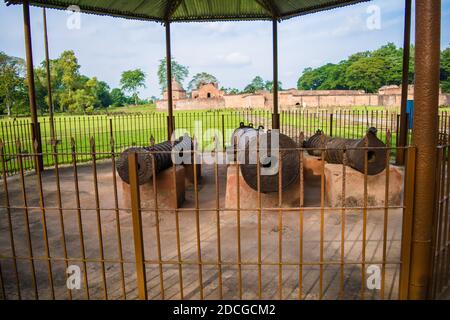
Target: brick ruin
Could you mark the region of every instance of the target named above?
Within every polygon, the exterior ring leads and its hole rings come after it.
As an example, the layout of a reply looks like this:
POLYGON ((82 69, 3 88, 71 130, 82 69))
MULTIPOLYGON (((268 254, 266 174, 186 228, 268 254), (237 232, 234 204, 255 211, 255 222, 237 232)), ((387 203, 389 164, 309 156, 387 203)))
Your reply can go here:
MULTIPOLYGON (((279 105, 281 110, 312 108, 343 107, 362 106, 376 106, 399 107, 401 102, 401 87, 394 85, 381 87, 377 93, 367 93, 362 90, 304 90, 290 89, 279 92, 279 105)), ((173 83, 173 102, 174 110, 193 110, 254 108, 271 110, 273 103, 273 97, 271 93, 267 91, 259 91, 255 93, 231 95, 227 95, 224 91, 220 90, 217 83, 211 83, 202 85, 199 89, 193 90, 190 97, 179 83, 175 81, 173 83)), ((439 102, 440 106, 450 106, 450 94, 445 94, 440 91, 439 102)), ((157 109, 162 110, 167 110, 167 92, 164 92, 163 99, 156 102, 157 109)), ((414 93, 414 85, 408 86, 408 99, 413 99, 414 93)))

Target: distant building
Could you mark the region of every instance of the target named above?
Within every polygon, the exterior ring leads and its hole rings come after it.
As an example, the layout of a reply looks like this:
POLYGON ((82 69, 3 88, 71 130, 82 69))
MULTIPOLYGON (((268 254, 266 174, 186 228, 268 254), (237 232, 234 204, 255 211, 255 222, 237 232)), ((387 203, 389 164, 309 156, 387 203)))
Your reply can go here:
MULTIPOLYGON (((290 89, 279 92, 279 106, 280 110, 286 110, 310 108, 346 107, 361 106, 376 106, 399 107, 401 103, 401 86, 391 85, 380 88, 377 93, 367 93, 362 90, 304 90, 290 89)), ((202 85, 199 89, 192 91, 191 98, 187 98, 184 90, 178 83, 174 88, 174 109, 181 110, 250 108, 260 108, 272 110, 273 106, 273 94, 267 91, 259 91, 255 93, 228 95, 221 91, 217 83, 213 83, 202 85)), ((439 104, 445 106, 450 106, 450 94, 443 94, 440 90, 439 100, 439 104)), ((163 100, 159 100, 156 104, 158 109, 163 110, 167 110, 167 94, 165 94, 163 100)), ((414 99, 414 85, 408 86, 408 99, 414 99)))
MULTIPOLYGON (((172 98, 173 100, 177 100, 186 99, 187 97, 186 92, 182 86, 178 81, 174 80, 172 80, 172 98)), ((163 100, 167 100, 168 98, 168 94, 166 89, 163 94, 163 100)))
POLYGON ((191 95, 193 99, 205 99, 216 98, 220 98, 224 96, 224 91, 220 90, 219 91, 218 83, 207 83, 209 84, 204 84, 199 87, 198 89, 194 90, 193 90, 191 95))

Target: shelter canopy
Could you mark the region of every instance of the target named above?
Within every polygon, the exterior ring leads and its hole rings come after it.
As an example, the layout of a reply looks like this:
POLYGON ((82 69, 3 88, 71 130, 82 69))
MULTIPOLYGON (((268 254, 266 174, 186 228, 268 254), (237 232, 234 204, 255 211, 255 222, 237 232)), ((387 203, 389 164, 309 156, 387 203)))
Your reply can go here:
MULTIPOLYGON (((369 0, 29 0, 30 5, 67 10, 68 6, 77 5, 82 12, 100 15, 105 15, 132 19, 156 21, 160 22, 171 21, 175 22, 200 21, 252 20, 270 20, 274 19, 282 20, 292 17, 348 5, 369 0)), ((5 0, 6 4, 21 4, 24 0, 5 0)))

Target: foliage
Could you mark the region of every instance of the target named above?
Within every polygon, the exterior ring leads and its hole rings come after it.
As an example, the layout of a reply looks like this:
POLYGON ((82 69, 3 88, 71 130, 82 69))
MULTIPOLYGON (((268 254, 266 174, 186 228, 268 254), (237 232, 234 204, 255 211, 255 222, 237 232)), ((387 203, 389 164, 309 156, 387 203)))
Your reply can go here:
POLYGON ((0 113, 5 112, 9 116, 11 116, 13 112, 17 114, 26 111, 27 103, 27 98, 28 98, 24 80, 24 61, 19 58, 9 56, 2 52, 0 52, 0 113))
POLYGON ((193 76, 192 80, 189 82, 188 87, 188 91, 191 91, 197 89, 203 85, 211 83, 218 83, 218 81, 216 77, 212 75, 205 72, 201 72, 203 73, 197 73, 197 74, 193 76))
MULTIPOLYGON (((266 81, 264 87, 264 89, 270 92, 272 92, 273 88, 273 81, 266 81)), ((282 85, 281 81, 278 81, 278 90, 281 91, 282 89, 282 85)))
MULTIPOLYGON (((180 64, 172 58, 171 63, 172 79, 178 81, 176 82, 182 83, 187 78, 189 74, 189 68, 180 64)), ((161 92, 165 92, 167 85, 167 71, 166 58, 162 58, 160 62, 157 73, 158 78, 160 87, 161 87, 161 92)))
POLYGON ((256 76, 251 82, 251 83, 246 86, 243 91, 243 92, 248 93, 254 93, 265 89, 265 83, 261 76, 256 76))
MULTIPOLYGON (((400 85, 402 80, 403 48, 397 48, 392 42, 376 50, 361 52, 351 55, 348 59, 335 64, 329 63, 317 68, 306 68, 303 72, 302 76, 298 79, 297 87, 301 90, 343 90, 347 89, 364 90, 367 92, 376 92, 381 86, 388 85, 400 85)), ((409 83, 412 84, 414 77, 414 48, 412 45, 411 52, 409 78, 409 83)))
POLYGON ((229 88, 221 87, 221 90, 225 92, 225 94, 230 95, 236 95, 240 93, 239 89, 235 88, 229 88))
POLYGON ((146 74, 143 71, 139 69, 124 71, 121 77, 120 83, 122 87, 122 90, 130 92, 134 93, 133 94, 135 106, 136 105, 138 104, 138 89, 142 87, 146 88, 145 83, 146 74))
POLYGON ((115 88, 111 90, 110 97, 111 95, 112 104, 110 104, 114 107, 119 107, 124 106, 124 105, 126 102, 126 98, 123 92, 120 88, 115 88))
MULTIPOLYGON (((258 76, 256 76, 251 82, 251 83, 246 86, 243 91, 245 93, 254 93, 258 91, 266 90, 271 92, 273 89, 273 81, 264 81, 262 77, 258 76)), ((278 84, 279 90, 281 90, 282 84, 279 80, 278 84)))
POLYGON ((441 57, 441 80, 442 88, 443 92, 450 93, 450 47, 449 47, 442 52, 441 57))

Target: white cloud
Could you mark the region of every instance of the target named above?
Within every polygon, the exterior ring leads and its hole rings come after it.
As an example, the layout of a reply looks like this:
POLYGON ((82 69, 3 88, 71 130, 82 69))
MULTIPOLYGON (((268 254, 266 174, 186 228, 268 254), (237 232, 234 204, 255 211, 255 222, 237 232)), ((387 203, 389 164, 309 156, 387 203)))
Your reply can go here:
POLYGON ((206 29, 207 31, 211 31, 219 33, 229 33, 234 31, 236 26, 229 22, 211 22, 209 23, 202 24, 202 27, 206 29))
POLYGON ((251 63, 251 58, 248 56, 239 52, 232 52, 225 55, 219 55, 217 59, 228 65, 233 66, 241 66, 250 65, 251 63))
MULTIPOLYGON (((315 67, 330 62, 336 63, 356 52, 375 49, 388 42, 402 45, 404 0, 374 0, 370 2, 291 19, 279 23, 279 66, 280 78, 284 88, 294 87, 303 69, 307 67, 315 67), (370 4, 378 5, 381 9, 382 21, 381 30, 368 30, 366 26, 367 8, 370 4)), ((164 27, 157 23, 112 18, 82 14, 82 30, 70 31, 66 28, 67 13, 57 10, 47 10, 51 58, 56 58, 64 50, 74 50, 82 67, 81 72, 89 76, 95 76, 109 83, 113 87, 118 85, 121 72, 130 69, 141 68, 148 74, 147 89, 142 90, 142 96, 160 95, 156 72, 159 61, 165 54, 165 38, 164 27)), ((257 74, 270 81, 272 74, 272 33, 270 22, 248 22, 172 23, 172 53, 176 60, 190 68, 190 76, 204 71, 215 75, 223 86, 244 88, 257 74)), ((12 55, 25 57, 21 6, 7 6, 0 0, 0 28, 9 31, 0 33, 0 50, 12 55)), ((31 12, 33 41, 33 52, 36 64, 40 63, 44 57, 41 9, 33 7, 31 12)), ((449 17, 450 13, 450 1, 443 1, 442 22, 442 45, 447 46, 450 41, 449 17)))

